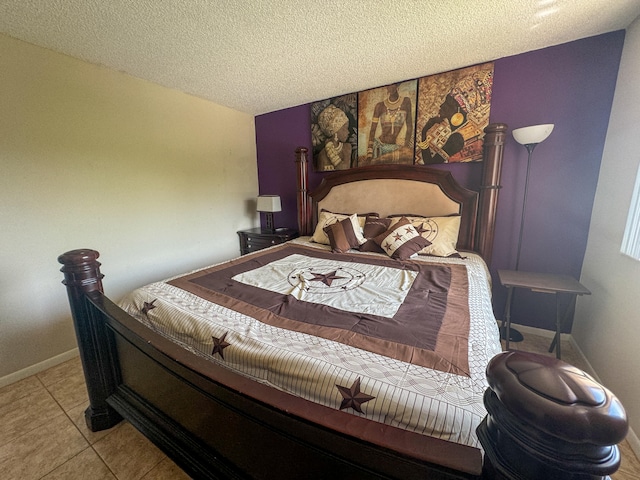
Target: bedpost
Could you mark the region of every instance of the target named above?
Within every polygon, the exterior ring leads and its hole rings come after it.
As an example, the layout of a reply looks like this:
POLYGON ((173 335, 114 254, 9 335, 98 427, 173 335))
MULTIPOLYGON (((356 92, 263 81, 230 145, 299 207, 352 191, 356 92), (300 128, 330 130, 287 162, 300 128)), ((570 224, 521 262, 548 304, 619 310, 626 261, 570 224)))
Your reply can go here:
POLYGON ((87 387, 90 405, 85 412, 85 419, 88 427, 93 431, 103 430, 112 427, 121 420, 120 416, 105 400, 115 390, 117 373, 113 368, 114 345, 108 341, 113 337, 108 333, 99 313, 88 300, 88 296, 100 296, 103 292, 102 280, 103 276, 100 272, 99 253, 93 250, 82 249, 66 252, 58 257, 58 261, 63 265, 61 269, 65 278, 62 283, 66 286, 87 387))
POLYGON ((311 206, 308 194, 308 164, 307 157, 308 149, 305 147, 297 147, 296 152, 297 180, 297 195, 298 221, 299 233, 303 236, 311 234, 311 206))
POLYGON ((499 191, 502 187, 500 183, 505 138, 508 125, 501 123, 489 124, 485 129, 483 172, 480 190, 476 240, 476 247, 488 266, 491 261, 494 238, 496 214, 499 191))
POLYGON ((620 453, 617 444, 627 436, 628 420, 623 406, 614 394, 580 369, 553 357, 522 351, 501 352, 492 358, 486 370, 489 387, 483 394, 487 415, 477 429, 478 438, 485 451, 483 470, 483 478, 499 480, 545 480, 549 479, 604 480, 617 470, 620 464, 620 453))

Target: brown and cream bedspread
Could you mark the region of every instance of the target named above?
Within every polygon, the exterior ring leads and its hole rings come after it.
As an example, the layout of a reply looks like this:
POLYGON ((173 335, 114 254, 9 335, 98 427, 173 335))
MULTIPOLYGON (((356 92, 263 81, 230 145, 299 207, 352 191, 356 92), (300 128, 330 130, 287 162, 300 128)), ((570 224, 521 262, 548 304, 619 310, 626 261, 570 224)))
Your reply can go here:
POLYGON ((486 413, 481 398, 486 387, 485 368, 490 358, 501 350, 496 323, 492 311, 488 275, 484 262, 476 255, 466 254, 464 260, 427 257, 400 262, 383 255, 354 252, 336 255, 323 246, 298 240, 163 282, 155 283, 134 291, 121 302, 122 307, 146 325, 195 353, 260 382, 326 406, 347 411, 381 423, 479 448, 474 430, 486 413))

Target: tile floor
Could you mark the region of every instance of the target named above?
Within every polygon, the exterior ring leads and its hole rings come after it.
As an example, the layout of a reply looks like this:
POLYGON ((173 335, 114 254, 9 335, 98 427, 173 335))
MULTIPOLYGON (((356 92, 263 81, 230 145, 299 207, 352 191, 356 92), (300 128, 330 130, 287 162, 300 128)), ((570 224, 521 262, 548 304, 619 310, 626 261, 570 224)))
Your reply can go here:
POLYGON ((89 405, 80 361, 77 357, 64 363, 0 389, 0 479, 5 480, 73 480, 77 479, 108 480, 179 480, 190 478, 149 441, 129 424, 124 422, 109 430, 96 433, 90 432, 84 422, 84 411, 89 405))
MULTIPOLYGON (((129 424, 124 422, 109 430, 96 433, 89 431, 84 423, 84 414, 88 401, 79 358, 75 358, 57 366, 0 389, 0 479, 5 480, 72 480, 76 479, 109 480, 179 480, 190 478, 157 448, 129 424)), ((623 457, 621 469, 612 476, 612 480, 640 480, 640 463, 626 442, 621 445, 623 457)), ((551 340, 526 333, 524 342, 512 343, 510 348, 545 353, 551 340)), ((563 342, 563 359, 585 370, 581 359, 568 342, 563 342)))

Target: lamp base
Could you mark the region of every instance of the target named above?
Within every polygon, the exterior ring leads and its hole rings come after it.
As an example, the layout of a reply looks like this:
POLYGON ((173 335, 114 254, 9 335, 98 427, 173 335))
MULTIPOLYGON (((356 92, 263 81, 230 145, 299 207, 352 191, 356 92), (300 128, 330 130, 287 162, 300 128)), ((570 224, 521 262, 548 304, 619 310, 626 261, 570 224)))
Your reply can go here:
POLYGON ((266 215, 266 228, 269 232, 273 232, 275 231, 273 217, 273 213, 271 212, 267 212, 266 215))
MULTIPOLYGON (((512 342, 522 342, 524 338, 521 332, 520 332, 512 327, 509 329, 510 335, 509 341, 512 342)), ((500 330, 500 336, 501 340, 506 340, 506 327, 501 327, 500 330)))

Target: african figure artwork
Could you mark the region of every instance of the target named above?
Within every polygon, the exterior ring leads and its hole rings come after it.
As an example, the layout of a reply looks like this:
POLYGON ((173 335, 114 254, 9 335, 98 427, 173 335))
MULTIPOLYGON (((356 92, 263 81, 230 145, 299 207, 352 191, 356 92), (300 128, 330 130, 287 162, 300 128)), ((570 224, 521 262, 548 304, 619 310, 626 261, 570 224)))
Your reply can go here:
POLYGON ((356 132, 356 101, 357 95, 356 93, 313 103, 311 107, 311 121, 314 165, 316 171, 344 170, 355 166, 357 137, 356 132))
POLYGON ((313 103, 311 107, 311 121, 314 165, 316 171, 323 172, 377 164, 415 164, 422 165, 444 163, 473 162, 482 160, 484 129, 489 123, 494 67, 493 62, 483 64, 349 94, 313 103))
POLYGON ((417 80, 411 80, 361 92, 358 95, 358 166, 381 164, 385 163, 402 164, 413 164, 414 129, 416 106, 416 100, 417 80))
POLYGON ((484 130, 489 123, 489 118, 494 66, 492 62, 484 64, 422 78, 418 80, 418 101, 415 138, 415 164, 429 164, 478 161, 482 159, 484 130))

